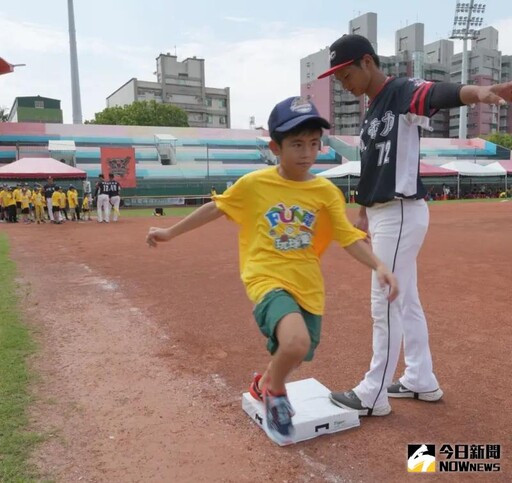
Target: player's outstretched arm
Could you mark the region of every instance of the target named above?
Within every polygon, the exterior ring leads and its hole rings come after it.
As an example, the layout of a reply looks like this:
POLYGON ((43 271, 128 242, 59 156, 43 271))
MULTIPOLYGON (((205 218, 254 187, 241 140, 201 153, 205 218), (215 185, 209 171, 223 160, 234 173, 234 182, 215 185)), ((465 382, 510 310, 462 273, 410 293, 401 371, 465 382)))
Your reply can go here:
POLYGON ((146 238, 146 243, 151 247, 156 247, 159 242, 166 242, 182 234, 200 227, 220 217, 224 214, 216 205, 213 201, 205 204, 176 224, 167 228, 163 228, 151 227, 146 238))
POLYGON ((466 85, 461 88, 460 93, 460 99, 465 105, 480 103, 488 104, 503 105, 512 102, 512 82, 497 84, 489 86, 482 86, 466 85))
POLYGON ((370 247, 364 240, 359 240, 345 247, 345 250, 354 258, 375 271, 380 284, 383 288, 387 285, 389 288, 388 300, 391 301, 395 300, 398 295, 398 286, 396 278, 390 270, 375 256, 370 247))

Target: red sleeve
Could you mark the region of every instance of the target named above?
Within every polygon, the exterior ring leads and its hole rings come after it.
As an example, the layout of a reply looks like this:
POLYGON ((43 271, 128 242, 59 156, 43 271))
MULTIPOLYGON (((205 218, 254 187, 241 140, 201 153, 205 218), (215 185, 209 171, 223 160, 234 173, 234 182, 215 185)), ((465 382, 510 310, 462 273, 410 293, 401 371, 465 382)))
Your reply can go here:
POLYGON ((434 82, 425 81, 418 85, 412 96, 412 99, 409 106, 409 112, 422 116, 431 116, 433 111, 430 105, 430 100, 432 89, 434 82))

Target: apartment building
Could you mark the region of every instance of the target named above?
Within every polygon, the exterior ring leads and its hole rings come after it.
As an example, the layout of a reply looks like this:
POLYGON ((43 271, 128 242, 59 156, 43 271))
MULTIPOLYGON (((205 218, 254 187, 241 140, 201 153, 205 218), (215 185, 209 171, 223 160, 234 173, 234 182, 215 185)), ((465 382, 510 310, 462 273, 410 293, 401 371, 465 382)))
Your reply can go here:
POLYGON ((182 62, 178 61, 177 56, 167 53, 158 55, 156 62, 156 81, 146 81, 132 78, 107 97, 107 107, 128 105, 136 101, 153 100, 174 105, 182 109, 187 113, 190 127, 230 128, 231 124, 230 109, 230 87, 222 88, 207 87, 205 81, 205 60, 194 57, 186 59, 182 62))

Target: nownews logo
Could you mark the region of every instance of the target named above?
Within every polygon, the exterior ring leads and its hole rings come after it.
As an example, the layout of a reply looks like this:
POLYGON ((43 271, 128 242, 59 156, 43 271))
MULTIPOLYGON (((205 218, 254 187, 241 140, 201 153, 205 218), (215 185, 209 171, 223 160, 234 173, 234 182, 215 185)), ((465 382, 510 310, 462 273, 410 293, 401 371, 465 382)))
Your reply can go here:
MULTIPOLYGON (((437 470, 440 472, 497 472, 501 471, 500 463, 495 461, 501 459, 501 446, 497 444, 443 444, 440 449, 438 455, 438 466, 437 470)), ((435 445, 425 444, 410 444, 408 447, 408 472, 436 472, 436 450, 435 445)))
POLYGON ((423 445, 410 444, 408 447, 408 472, 436 472, 435 457, 435 445, 429 445, 421 444, 423 445))

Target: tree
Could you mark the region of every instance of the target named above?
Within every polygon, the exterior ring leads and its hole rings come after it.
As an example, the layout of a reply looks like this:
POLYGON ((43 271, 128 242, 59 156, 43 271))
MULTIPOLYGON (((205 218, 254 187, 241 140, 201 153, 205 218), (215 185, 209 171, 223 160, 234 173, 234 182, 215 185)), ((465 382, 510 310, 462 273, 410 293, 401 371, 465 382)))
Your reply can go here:
POLYGON ((86 121, 87 124, 124 125, 188 127, 188 117, 185 111, 173 105, 161 103, 152 100, 150 101, 137 101, 129 105, 112 107, 107 108, 102 111, 95 114, 95 120, 86 121))
POLYGON ((9 117, 9 112, 8 108, 4 107, 0 107, 0 122, 7 122, 7 121, 9 117))
POLYGON ((486 140, 493 143, 508 149, 512 149, 512 135, 504 133, 494 133, 485 137, 486 140))

